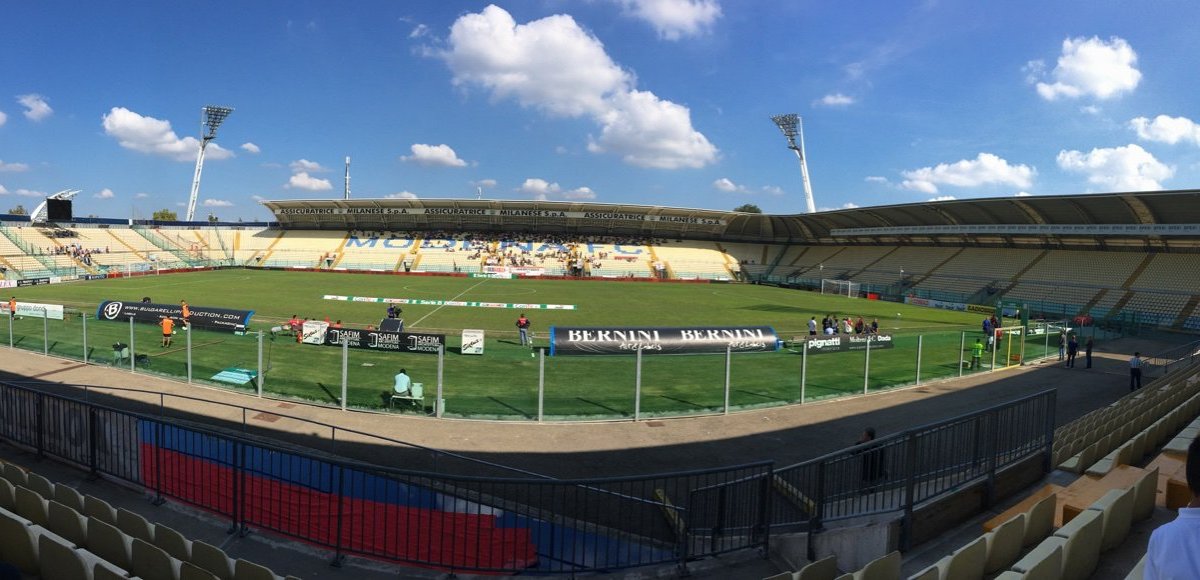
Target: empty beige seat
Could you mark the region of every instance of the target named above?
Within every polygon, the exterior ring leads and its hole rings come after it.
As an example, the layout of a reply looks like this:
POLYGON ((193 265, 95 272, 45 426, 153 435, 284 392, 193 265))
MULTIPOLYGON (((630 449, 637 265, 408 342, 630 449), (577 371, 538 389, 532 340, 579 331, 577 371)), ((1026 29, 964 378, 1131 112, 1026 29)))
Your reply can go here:
POLYGON ((37 574, 39 568, 37 546, 33 533, 30 528, 31 524, 27 519, 7 510, 0 509, 0 560, 11 564, 17 567, 26 574, 37 574))
POLYGON ((1007 568, 1020 556, 1026 524, 1026 514, 1022 513, 1006 521, 984 536, 987 549, 987 558, 984 572, 991 574, 1007 568))
POLYGON ((79 513, 67 506, 57 501, 50 501, 48 508, 48 527, 51 531, 69 541, 75 547, 85 547, 87 543, 86 522, 79 513))
POLYGON ((89 567, 80 553, 75 550, 68 541, 49 534, 42 534, 38 539, 40 565, 39 570, 41 577, 47 580, 70 580, 75 579, 84 580, 92 576, 89 567))
POLYGON ((937 563, 941 577, 945 579, 966 580, 977 580, 983 578, 987 555, 986 542, 983 537, 979 537, 937 563))
POLYGON ((234 580, 234 564, 224 551, 217 547, 202 541, 192 541, 191 563, 215 575, 221 580, 234 580))
POLYGON ((837 574, 837 561, 836 556, 829 556, 809 563, 793 574, 793 580, 832 580, 837 574))
POLYGON ((267 567, 241 559, 237 559, 235 566, 234 580, 280 580, 280 577, 276 575, 267 567))
POLYGON ((131 542, 130 538, 114 526, 91 516, 87 522, 86 528, 87 534, 87 549, 98 556, 116 566, 126 570, 131 570, 131 542))
POLYGON ((1140 521, 1149 518, 1152 514, 1155 506, 1159 469, 1160 468, 1156 467, 1144 475, 1134 485, 1134 502, 1132 518, 1136 521, 1140 521))
POLYGON ((189 562, 182 562, 181 564, 179 580, 218 580, 218 577, 210 572, 199 567, 189 562))
POLYGON ((106 501, 87 494, 84 499, 84 509, 83 514, 89 517, 93 517, 113 526, 117 525, 116 512, 106 501))
POLYGON ((1129 531, 1132 522, 1135 488, 1131 488, 1124 490, 1111 490, 1090 506, 1087 510, 1094 510, 1102 512, 1103 526, 1103 537, 1100 548, 1105 552, 1119 545, 1125 538, 1129 531))
POLYGON ((854 580, 893 580, 899 578, 900 574, 902 559, 899 551, 894 551, 886 555, 876 559, 870 562, 860 570, 853 574, 854 580))
POLYGON ((140 539, 148 543, 152 543, 154 538, 154 528, 152 524, 141 515, 130 511, 124 508, 117 508, 117 527, 133 538, 140 539))
POLYGON ((27 483, 27 472, 19 467, 10 463, 4 463, 2 470, 1 475, 15 486, 25 486, 27 483))
POLYGON ((12 483, 5 479, 0 478, 0 508, 11 510, 15 510, 15 488, 12 483))
POLYGON ((183 561, 190 561, 191 555, 191 542, 175 530, 161 524, 156 524, 154 531, 154 545, 162 549, 173 557, 183 561))
POLYGON ((129 571, 145 580, 177 580, 179 574, 180 562, 172 557, 164 551, 139 538, 133 538, 132 543, 132 567, 129 571))
POLYGON ((1058 466, 1062 469, 1076 473, 1082 473, 1096 461, 1100 446, 1098 442, 1087 446, 1084 450, 1073 456, 1058 466))
POLYGON ((1062 547, 1044 541, 1014 565, 1011 570, 1020 573, 1020 578, 1030 580, 1058 580, 1062 572, 1062 547))
POLYGON ((23 486, 17 486, 15 495, 16 499, 16 513, 36 524, 40 526, 48 526, 48 505, 41 495, 23 486))
POLYGON ((26 487, 34 491, 46 499, 51 499, 54 495, 55 484, 46 478, 30 471, 27 475, 27 480, 26 487))
POLYGON ((1053 531, 1057 497, 1054 493, 1034 504, 1027 513, 1026 524, 1023 543, 1023 547, 1028 547, 1040 542, 1053 531))
POLYGON ((909 577, 909 580, 941 580, 940 572, 936 563, 935 564, 909 577))
POLYGON ((93 580, 127 580, 128 576, 125 570, 120 569, 102 560, 95 563, 92 570, 93 576, 93 580))
POLYGON ((84 497, 74 488, 67 485, 58 484, 55 487, 53 499, 75 510, 80 513, 84 513, 84 497))
POLYGON ((1082 580, 1090 577, 1095 570, 1099 562, 1101 543, 1103 532, 1103 523, 1101 513, 1094 510, 1085 510, 1057 531, 1043 543, 1049 546, 1059 546, 1062 550, 1062 566, 1061 577, 1065 580, 1082 580))

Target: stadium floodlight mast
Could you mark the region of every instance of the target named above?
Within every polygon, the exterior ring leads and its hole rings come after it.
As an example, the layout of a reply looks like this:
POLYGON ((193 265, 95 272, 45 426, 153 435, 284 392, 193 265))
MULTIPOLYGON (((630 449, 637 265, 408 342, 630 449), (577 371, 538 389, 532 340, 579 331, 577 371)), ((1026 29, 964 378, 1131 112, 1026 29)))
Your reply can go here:
POLYGON ((815 205, 805 156, 803 135, 802 120, 797 114, 780 114, 772 117, 772 121, 778 126, 787 139, 789 148, 795 152, 799 160, 801 169, 803 186, 805 194, 807 213, 816 213, 815 205), (797 135, 799 139, 799 145, 797 145, 797 135))
POLYGON ((233 110, 229 107, 207 105, 202 108, 201 139, 194 174, 185 221, 193 221, 199 190, 202 170, 205 157, 205 151, 209 142, 215 139, 217 129, 233 110))

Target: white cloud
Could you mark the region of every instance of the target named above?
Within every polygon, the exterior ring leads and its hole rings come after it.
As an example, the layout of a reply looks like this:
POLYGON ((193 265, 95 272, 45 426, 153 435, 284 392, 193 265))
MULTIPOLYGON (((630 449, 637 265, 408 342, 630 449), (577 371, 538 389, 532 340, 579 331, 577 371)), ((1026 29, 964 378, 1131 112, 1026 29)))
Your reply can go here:
POLYGON ((599 40, 584 29, 569 15, 555 15, 518 25, 507 11, 493 5, 477 13, 462 15, 452 26, 445 50, 436 52, 453 72, 452 82, 456 87, 482 86, 494 100, 511 99, 524 106, 554 117, 588 117, 599 127, 601 135, 589 138, 588 151, 615 153, 634 166, 670 169, 686 167, 702 167, 716 161, 719 150, 692 126, 688 107, 662 99, 651 92, 635 90, 635 77, 612 61, 599 40))
POLYGON ((1130 144, 1125 146, 1113 148, 1096 148, 1087 153, 1074 150, 1069 151, 1063 150, 1057 155, 1057 163, 1064 171, 1085 174, 1089 183, 1100 185, 1115 191, 1145 191, 1162 189, 1161 181, 1170 178, 1174 175, 1174 168, 1159 161, 1152 154, 1135 144, 1130 144))
POLYGON ((139 199, 144 199, 150 197, 150 194, 143 192, 139 192, 134 195, 134 198, 139 199))
POLYGON ((839 211, 837 210, 854 209, 860 207, 859 205, 852 202, 847 202, 838 207, 834 208, 828 207, 821 207, 817 209, 818 212, 839 211))
POLYGON ((9 194, 9 192, 1 183, 0 185, 0 195, 5 195, 9 194))
POLYGON ((37 94, 26 94, 17 97, 17 102, 27 109, 23 113, 26 118, 32 121, 38 122, 45 119, 53 114, 53 109, 49 106, 45 97, 37 94))
POLYGON ((300 159, 290 163, 289 166, 292 171, 297 173, 302 172, 316 173, 317 172, 326 172, 330 170, 322 166, 319 163, 305 159, 300 159))
MULTIPOLYGON (((165 156, 178 161, 195 161, 200 143, 195 137, 180 138, 172 129, 170 122, 141 115, 122 107, 114 107, 101 120, 106 134, 116 139, 122 147, 144 153, 165 156)), ((206 159, 224 159, 232 157, 233 153, 211 142, 206 149, 206 159)))
POLYGON ((23 172, 29 170, 29 165, 22 163, 6 163, 2 160, 0 160, 0 172, 23 172))
POLYGON ((886 184, 891 182, 885 177, 879 176, 868 176, 863 180, 870 183, 882 183, 886 184))
POLYGON ((748 191, 745 186, 736 184, 729 179, 724 177, 716 180, 712 183, 713 188, 725 193, 733 193, 737 192, 744 193, 748 191))
POLYGON ((769 186, 763 186, 762 189, 763 193, 770 195, 783 195, 785 192, 781 187, 768 185, 769 186))
POLYGON ((1125 40, 1118 37, 1111 37, 1107 42, 1094 36, 1090 38, 1066 38, 1062 44, 1062 52, 1055 67, 1048 75, 1044 75, 1044 65, 1037 61, 1031 62, 1027 67, 1034 79, 1048 77, 1049 82, 1036 82, 1037 93, 1043 98, 1052 101, 1061 98, 1077 98, 1089 95, 1101 100, 1113 98, 1134 90, 1139 83, 1142 75, 1137 68, 1137 54, 1125 40))
POLYGON ((231 201, 207 198, 202 201, 202 206, 207 207, 231 207, 234 205, 231 201))
POLYGON ((1182 141, 1200 145, 1200 125, 1185 117, 1172 117, 1165 115, 1158 115, 1152 121, 1143 116, 1131 120, 1129 124, 1137 133, 1139 139, 1170 144, 1176 144, 1182 141))
POLYGON ((266 198, 260 195, 255 194, 250 196, 253 201, 261 202, 266 200, 266 198))
POLYGON ((855 103, 856 99, 850 96, 839 93, 834 93, 832 94, 827 94, 813 103, 816 105, 830 107, 841 107, 848 106, 855 103))
POLYGON ((516 191, 531 196, 536 200, 547 200, 553 198, 568 200, 590 200, 596 198, 596 193, 590 188, 585 186, 564 191, 557 182, 549 182, 540 178, 527 178, 516 191))
POLYGON ((287 183, 284 187, 290 189, 302 189, 310 191, 320 191, 331 190, 332 186, 330 181, 326 179, 314 178, 304 171, 301 171, 292 175, 287 183))
POLYGON ((1016 193, 1015 192, 1014 197, 1029 197, 1033 195, 1029 193, 1024 191, 1020 191, 1016 193))
POLYGON ((933 198, 928 199, 929 202, 935 202, 948 201, 958 199, 952 195, 943 195, 941 196, 937 196, 933 198))
POLYGON ((434 145, 422 144, 412 144, 411 148, 412 156, 400 156, 401 161, 416 163, 423 166, 458 167, 463 167, 468 164, 458 157, 455 151, 449 146, 445 144, 434 145))
POLYGON ((402 191, 400 192, 394 193, 386 195, 385 198, 392 199, 418 199, 417 195, 411 192, 407 191, 402 191))
POLYGON ((494 188, 497 184, 497 180, 488 178, 470 182, 473 186, 485 188, 494 188))
POLYGON ((1095 105, 1087 105, 1080 107, 1080 112, 1091 115, 1098 115, 1102 110, 1101 108, 1095 105))
POLYGON ((19 196, 34 197, 46 197, 47 193, 43 191, 24 189, 17 189, 14 193, 19 196))
POLYGON ((646 21, 655 28, 660 38, 668 40, 677 40, 686 36, 697 36, 708 32, 716 20, 723 15, 718 0, 618 0, 624 14, 646 21))
POLYGON ((245 151, 252 154, 258 154, 261 152, 261 148, 255 144, 251 142, 246 142, 241 145, 240 148, 245 151))
POLYGON ((567 191, 562 194, 563 199, 568 200, 591 200, 596 198, 596 193, 591 188, 584 186, 567 191))
POLYGON ((7 121, 7 114, 2 111, 0 111, 0 126, 3 126, 7 121))
POLYGON ((560 192, 561 188, 558 183, 552 183, 540 178, 527 178, 517 190, 518 192, 538 196, 542 196, 541 199, 550 194, 556 194, 560 192))
POLYGON ((904 179, 901 186, 907 189, 929 194, 937 194, 939 184, 960 187, 975 187, 992 184, 1003 184, 1023 188, 1032 186, 1032 179, 1036 174, 1036 169, 1022 164, 1011 165, 1005 160, 991 153, 981 153, 973 160, 961 160, 952 164, 941 163, 936 166, 901 172, 904 179))
POLYGON ((94 198, 99 199, 111 199, 115 197, 114 193, 110 188, 106 188, 93 195, 94 198))
POLYGON ((419 24, 413 28, 409 35, 409 39, 414 39, 423 37, 429 34, 429 27, 424 24, 419 24))

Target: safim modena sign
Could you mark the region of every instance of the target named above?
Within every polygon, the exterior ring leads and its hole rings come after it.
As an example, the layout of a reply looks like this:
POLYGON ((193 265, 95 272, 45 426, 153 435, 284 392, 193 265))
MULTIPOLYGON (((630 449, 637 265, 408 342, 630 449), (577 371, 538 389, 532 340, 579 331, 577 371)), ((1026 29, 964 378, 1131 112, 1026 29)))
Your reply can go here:
POLYGON ((775 351, 779 349, 779 341, 775 330, 768 326, 746 326, 742 327, 697 327, 693 328, 659 327, 550 327, 550 355, 599 355, 632 354, 641 351, 647 354, 677 354, 724 353, 727 349, 734 353, 775 351))

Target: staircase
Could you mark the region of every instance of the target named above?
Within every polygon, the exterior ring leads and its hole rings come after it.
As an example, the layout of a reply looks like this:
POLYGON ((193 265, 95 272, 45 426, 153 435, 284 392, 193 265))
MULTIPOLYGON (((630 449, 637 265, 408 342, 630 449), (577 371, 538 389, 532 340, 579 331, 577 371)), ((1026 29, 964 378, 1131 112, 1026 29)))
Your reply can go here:
POLYGON ((764 275, 768 280, 785 256, 790 248, 792 244, 785 244, 783 247, 767 269, 764 275))
POLYGON ((230 261, 230 265, 232 265, 232 261, 233 256, 225 245, 218 229, 214 228, 214 234, 217 240, 218 240, 218 244, 224 254, 226 260, 230 261))
POLYGON ((959 249, 951 255, 927 271, 925 275, 916 280, 907 286, 913 287, 917 286, 934 275, 939 269, 965 251, 965 247, 959 249))
POLYGON ((176 257, 179 261, 188 266, 192 266, 196 265, 193 257, 179 247, 172 244, 167 240, 156 234, 143 226, 134 225, 130 228, 139 234, 160 249, 165 251, 176 257))
POLYGON ((1020 281, 1022 276, 1023 276, 1030 270, 1049 255, 1050 250, 1044 250, 1028 264, 1011 277, 1008 284, 999 292, 1002 296, 1012 290, 1020 281))
POLYGON ((1200 305, 1200 295, 1193 295, 1188 301, 1180 310, 1179 314, 1174 321, 1171 327, 1177 330, 1182 330, 1184 325, 1190 316, 1196 312, 1197 305, 1200 305))

